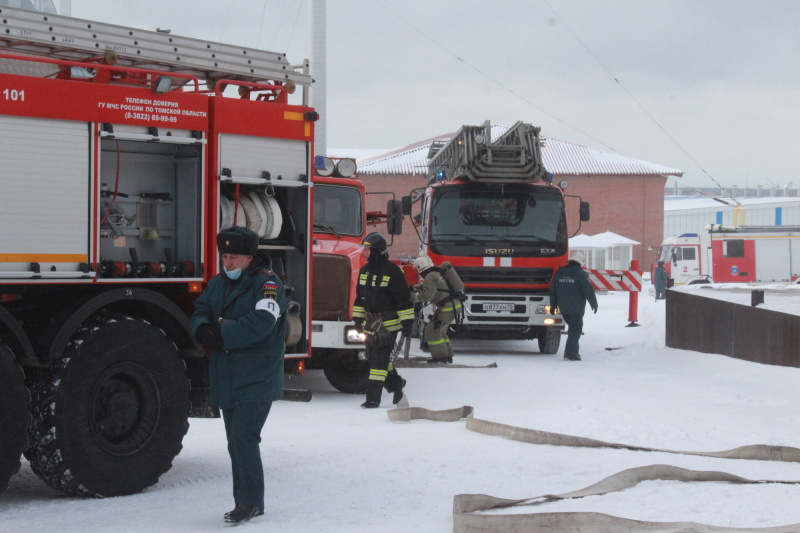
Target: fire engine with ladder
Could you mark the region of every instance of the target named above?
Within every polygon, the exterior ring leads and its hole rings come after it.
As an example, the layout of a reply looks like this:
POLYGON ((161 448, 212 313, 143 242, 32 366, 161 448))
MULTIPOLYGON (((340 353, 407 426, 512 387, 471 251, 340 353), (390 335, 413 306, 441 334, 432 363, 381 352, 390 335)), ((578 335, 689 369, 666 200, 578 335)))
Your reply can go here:
POLYGON ((3 233, 0 260, 0 492, 19 467, 23 450, 34 472, 55 489, 84 496, 114 496, 138 492, 155 483, 180 451, 190 415, 214 414, 207 402, 207 365, 204 353, 189 333, 189 320, 195 298, 220 268, 214 238, 222 225, 248 225, 260 234, 260 253, 268 255, 277 274, 284 279, 290 304, 286 351, 289 360, 308 357, 310 350, 311 200, 314 123, 318 116, 308 104, 311 79, 307 62, 295 67, 281 54, 0 6, 0 147, 3 233))
MULTIPOLYGON (((556 270, 567 262, 568 254, 568 238, 564 188, 567 182, 555 185, 542 163, 539 128, 520 121, 493 141, 491 124, 487 121, 479 126, 464 126, 446 143, 432 145, 428 158, 427 187, 415 190, 403 200, 403 213, 411 216, 415 203, 420 209, 414 219, 418 226, 420 238, 420 254, 428 255, 436 265, 448 260, 455 268, 465 285, 464 318, 459 330, 466 334, 492 332, 538 340, 539 352, 550 354, 558 351, 564 320, 558 315, 549 315, 549 288, 556 270)), ((579 219, 589 221, 589 203, 579 201, 579 219)), ((431 313, 431 309, 422 309, 420 332, 431 313)))

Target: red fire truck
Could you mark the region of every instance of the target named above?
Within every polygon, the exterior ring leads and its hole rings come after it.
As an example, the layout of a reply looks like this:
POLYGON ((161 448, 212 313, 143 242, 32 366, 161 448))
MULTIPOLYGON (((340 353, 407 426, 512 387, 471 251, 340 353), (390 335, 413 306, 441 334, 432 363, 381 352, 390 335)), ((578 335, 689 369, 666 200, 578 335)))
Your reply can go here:
MULTIPOLYGON (((717 224, 706 225, 705 232, 685 234, 665 239, 659 250, 658 261, 663 261, 669 275, 675 285, 705 283, 762 282, 792 283, 800 279, 800 226, 724 226, 717 224)), ((651 268, 651 273, 655 268, 655 263, 651 268)))
POLYGON ((53 488, 84 496, 113 496, 137 492, 157 482, 179 452, 190 414, 208 416, 206 358, 188 331, 195 298, 220 268, 214 240, 221 225, 244 224, 259 231, 261 252, 271 258, 274 270, 284 279, 291 302, 287 358, 310 356, 311 182, 315 112, 308 106, 309 66, 294 67, 285 55, 0 6, 0 174, 2 241, 0 260, 0 491, 5 489, 24 449, 33 471, 53 488), (303 93, 289 96, 298 85, 303 93))
MULTIPOLYGON (((567 182, 555 185, 542 163, 538 128, 520 121, 492 142, 490 122, 480 126, 464 126, 446 143, 432 146, 429 158, 427 187, 413 191, 412 196, 404 198, 403 214, 412 214, 413 204, 419 205, 420 254, 427 254, 436 265, 448 260, 454 267, 465 285, 464 317, 460 332, 482 334, 487 332, 517 335, 537 340, 540 353, 557 353, 564 319, 549 314, 549 287, 556 270, 567 261, 568 239, 564 189, 567 182)), ((580 202, 580 221, 589 220, 589 203, 580 202)), ((431 310, 423 310, 422 321, 427 321, 431 310)))
POLYGON ((364 264, 361 241, 377 224, 386 224, 386 232, 392 236, 402 232, 402 218, 399 202, 394 199, 387 201, 387 213, 367 212, 364 184, 356 178, 356 164, 353 159, 336 159, 317 157, 318 163, 314 178, 313 261, 314 265, 312 314, 313 340, 312 359, 308 362, 310 367, 322 368, 329 382, 340 391, 350 393, 364 392, 368 383, 369 367, 365 357, 364 336, 355 329, 352 319, 352 311, 359 270, 364 264))

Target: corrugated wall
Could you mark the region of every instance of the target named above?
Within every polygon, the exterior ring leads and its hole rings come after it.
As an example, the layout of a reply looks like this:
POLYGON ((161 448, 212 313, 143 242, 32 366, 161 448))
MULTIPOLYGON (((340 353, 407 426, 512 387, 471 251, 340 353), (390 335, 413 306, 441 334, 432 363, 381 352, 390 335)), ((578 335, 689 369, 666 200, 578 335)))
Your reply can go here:
POLYGON ((800 316, 793 315, 701 296, 689 293, 669 290, 667 294, 666 323, 666 346, 674 348, 725 355, 749 361, 780 366, 800 367, 800 316))

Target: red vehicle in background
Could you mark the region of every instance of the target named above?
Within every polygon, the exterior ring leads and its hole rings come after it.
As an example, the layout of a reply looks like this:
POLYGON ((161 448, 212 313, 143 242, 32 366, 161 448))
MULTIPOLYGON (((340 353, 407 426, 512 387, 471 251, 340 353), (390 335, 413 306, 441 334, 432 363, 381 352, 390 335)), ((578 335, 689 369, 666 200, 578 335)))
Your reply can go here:
MULTIPOLYGON (((568 237, 564 190, 566 182, 555 185, 542 163, 538 128, 520 121, 493 141, 489 121, 480 126, 463 126, 446 144, 432 145, 429 157, 427 187, 413 191, 412 195, 403 199, 403 213, 411 215, 415 204, 420 211, 413 218, 418 224, 420 239, 420 254, 428 255, 436 265, 449 260, 465 285, 464 317, 459 332, 476 335, 493 334, 511 335, 537 340, 540 353, 557 353, 563 321, 560 315, 549 315, 549 288, 555 272, 568 259, 568 237)), ((580 202, 580 221, 589 220, 589 203, 580 202)), ((432 313, 430 309, 423 309, 419 331, 432 313)))
POLYGON ((329 382, 338 390, 349 393, 360 393, 366 389, 370 369, 365 358, 364 336, 355 329, 352 317, 352 311, 359 270, 364 264, 362 240, 377 225, 386 225, 385 232, 392 236, 402 232, 402 217, 399 200, 388 200, 386 213, 365 212, 366 195, 363 183, 356 176, 356 164, 354 160, 317 157, 313 182, 313 216, 312 357, 307 366, 322 368, 329 382))

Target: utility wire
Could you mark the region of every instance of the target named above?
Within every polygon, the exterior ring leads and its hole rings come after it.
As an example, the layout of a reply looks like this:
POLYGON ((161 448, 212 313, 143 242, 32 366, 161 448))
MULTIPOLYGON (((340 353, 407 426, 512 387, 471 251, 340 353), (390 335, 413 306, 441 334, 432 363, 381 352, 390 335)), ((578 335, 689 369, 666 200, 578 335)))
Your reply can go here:
POLYGON ((586 132, 544 109, 506 85, 478 68, 432 38, 410 22, 394 11, 385 5, 382 1, 377 1, 378 5, 405 24, 422 37, 452 57, 502 89, 560 123, 576 131, 615 152, 618 152, 599 139, 586 132))
POLYGON ((579 43, 584 49, 629 97, 684 154, 715 184, 722 190, 724 189, 704 168, 664 127, 649 111, 623 84, 588 46, 584 42, 551 5, 547 0, 542 0, 544 4, 548 7, 559 21, 579 43))

